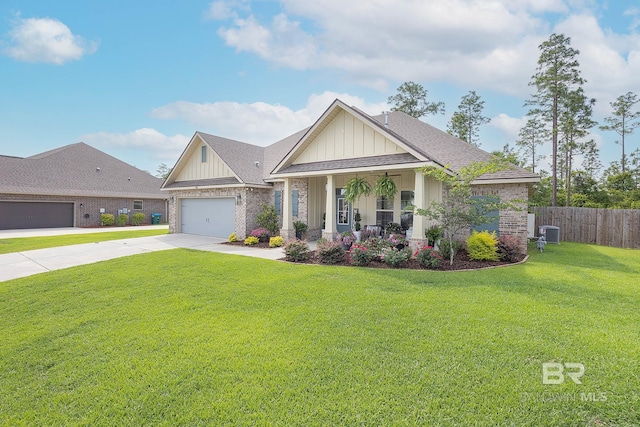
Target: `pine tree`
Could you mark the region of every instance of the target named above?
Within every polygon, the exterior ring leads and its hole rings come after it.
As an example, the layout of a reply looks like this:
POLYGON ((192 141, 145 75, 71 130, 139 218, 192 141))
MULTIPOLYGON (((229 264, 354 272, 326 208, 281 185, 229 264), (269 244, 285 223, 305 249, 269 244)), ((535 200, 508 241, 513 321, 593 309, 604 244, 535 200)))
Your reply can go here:
POLYGON ((579 64, 577 58, 579 51, 570 47, 571 39, 561 34, 552 34, 549 39, 538 46, 541 52, 538 62, 538 66, 529 85, 536 87, 537 91, 525 105, 534 105, 538 107, 542 116, 547 122, 551 122, 552 150, 552 195, 551 202, 552 206, 557 206, 558 160, 559 117, 562 104, 570 91, 586 82, 580 75, 579 64))
POLYGON ((482 111, 485 103, 475 91, 470 91, 468 94, 463 96, 456 112, 453 115, 448 124, 448 133, 473 145, 479 147, 478 135, 480 126, 490 122, 489 118, 482 115, 482 111))
POLYGON ((609 103, 613 109, 613 115, 605 118, 604 121, 608 124, 599 127, 602 130, 616 131, 621 137, 621 146, 622 150, 621 163, 622 173, 626 172, 625 137, 632 134, 636 128, 640 127, 640 111, 632 111, 634 105, 640 101, 637 95, 629 91, 627 94, 619 96, 616 101, 609 103))
POLYGON ((446 105, 442 102, 427 102, 428 92, 422 85, 410 81, 404 83, 397 88, 397 94, 389 97, 387 103, 395 105, 390 109, 393 111, 401 111, 413 117, 418 118, 428 114, 444 114, 446 105))
POLYGON ((530 159, 529 167, 533 173, 535 173, 537 162, 545 157, 537 152, 537 147, 543 144, 548 136, 548 131, 546 128, 545 124, 535 112, 531 112, 530 115, 534 117, 529 119, 525 125, 520 131, 518 140, 516 144, 520 149, 524 157, 530 159))

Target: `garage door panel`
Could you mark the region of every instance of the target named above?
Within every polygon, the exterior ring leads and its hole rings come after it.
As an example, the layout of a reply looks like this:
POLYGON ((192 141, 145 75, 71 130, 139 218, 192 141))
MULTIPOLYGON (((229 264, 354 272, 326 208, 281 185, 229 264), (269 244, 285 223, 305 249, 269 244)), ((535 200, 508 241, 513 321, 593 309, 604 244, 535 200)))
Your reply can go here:
POLYGON ((18 229, 74 227, 74 203, 44 202, 16 202, 2 201, 0 204, 0 229, 18 229))
POLYGON ((181 206, 181 231, 184 233, 210 236, 217 237, 226 237, 235 231, 235 198, 211 198, 207 199, 182 199, 181 206))

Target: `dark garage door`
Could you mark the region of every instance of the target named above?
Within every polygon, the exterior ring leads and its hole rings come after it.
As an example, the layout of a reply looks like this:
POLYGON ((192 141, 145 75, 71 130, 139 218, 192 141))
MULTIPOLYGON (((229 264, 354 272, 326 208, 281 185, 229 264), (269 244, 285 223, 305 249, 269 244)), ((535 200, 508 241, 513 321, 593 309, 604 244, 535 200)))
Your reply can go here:
POLYGON ((181 199, 181 229, 182 233, 221 237, 227 237, 235 231, 235 198, 210 198, 196 199, 181 199))
POLYGON ((44 228, 74 227, 74 203, 42 202, 14 202, 0 201, 0 229, 21 229, 44 228))

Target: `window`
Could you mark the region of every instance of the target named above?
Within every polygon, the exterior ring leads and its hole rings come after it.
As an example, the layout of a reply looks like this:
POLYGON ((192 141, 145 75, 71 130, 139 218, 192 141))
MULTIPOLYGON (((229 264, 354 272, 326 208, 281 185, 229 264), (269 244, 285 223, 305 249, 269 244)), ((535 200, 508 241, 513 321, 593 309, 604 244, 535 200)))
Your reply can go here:
POLYGON ((404 230, 406 230, 413 226, 413 218, 414 196, 414 191, 401 191, 401 220, 400 222, 404 230))
POLYGON ((201 162, 203 163, 207 161, 207 148, 206 146, 202 146, 201 149, 201 162))
POLYGON ((292 216, 298 217, 299 213, 299 191, 297 190, 293 190, 292 193, 292 216))
POLYGON ((136 210, 143 210, 143 201, 141 200, 134 200, 133 203, 133 209, 136 210))
POLYGON ((389 223, 393 222, 393 211, 394 199, 389 199, 385 197, 379 197, 376 202, 376 225, 384 227, 389 223))
POLYGON ((274 202, 276 213, 277 215, 281 215, 282 211, 282 204, 281 199, 282 191, 278 190, 276 190, 274 194, 274 202))

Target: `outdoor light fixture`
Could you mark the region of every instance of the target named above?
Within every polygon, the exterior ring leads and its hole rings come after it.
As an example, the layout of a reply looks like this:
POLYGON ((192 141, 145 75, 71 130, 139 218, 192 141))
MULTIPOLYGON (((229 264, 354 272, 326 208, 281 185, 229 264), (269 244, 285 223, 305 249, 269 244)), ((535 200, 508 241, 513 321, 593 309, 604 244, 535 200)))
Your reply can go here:
POLYGON ((238 205, 241 204, 241 200, 242 200, 241 194, 237 194, 236 197, 236 202, 238 205))

